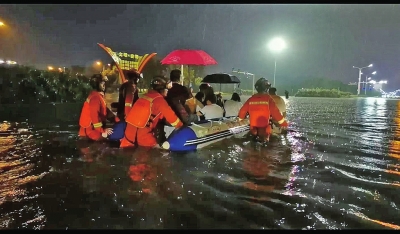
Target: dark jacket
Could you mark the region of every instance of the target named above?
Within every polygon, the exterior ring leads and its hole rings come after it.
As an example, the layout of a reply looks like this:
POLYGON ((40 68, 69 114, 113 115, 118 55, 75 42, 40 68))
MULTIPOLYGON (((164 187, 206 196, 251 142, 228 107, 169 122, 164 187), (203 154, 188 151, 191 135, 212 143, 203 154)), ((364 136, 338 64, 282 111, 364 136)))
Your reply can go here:
POLYGON ((188 88, 177 83, 173 83, 171 89, 169 89, 167 94, 166 99, 169 105, 184 124, 189 124, 190 122, 189 114, 184 107, 186 100, 190 98, 190 92, 188 88))

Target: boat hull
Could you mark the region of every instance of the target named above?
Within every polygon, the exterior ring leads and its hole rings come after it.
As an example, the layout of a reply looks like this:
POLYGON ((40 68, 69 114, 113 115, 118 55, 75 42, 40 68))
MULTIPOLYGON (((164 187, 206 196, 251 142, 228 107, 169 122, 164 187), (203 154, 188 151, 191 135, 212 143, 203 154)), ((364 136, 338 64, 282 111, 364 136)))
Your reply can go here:
POLYGON ((249 125, 249 121, 246 119, 239 122, 235 117, 230 119, 224 119, 220 121, 207 121, 203 123, 195 124, 175 130, 171 127, 164 127, 167 138, 167 140, 162 144, 162 148, 167 149, 174 152, 182 152, 195 150, 212 144, 227 138, 232 137, 242 137, 248 133, 250 129, 249 125))

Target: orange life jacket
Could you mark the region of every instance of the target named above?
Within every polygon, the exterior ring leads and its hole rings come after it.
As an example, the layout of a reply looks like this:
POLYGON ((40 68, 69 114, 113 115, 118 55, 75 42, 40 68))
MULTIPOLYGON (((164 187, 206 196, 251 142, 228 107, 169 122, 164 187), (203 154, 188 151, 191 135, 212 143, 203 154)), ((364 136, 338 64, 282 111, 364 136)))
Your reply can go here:
POLYGON ((250 124, 255 127, 265 127, 269 125, 270 114, 269 101, 270 101, 268 96, 255 96, 251 97, 248 103, 249 103, 248 111, 250 116, 250 124))
POLYGON ((255 127, 267 127, 270 122, 270 116, 280 124, 282 124, 285 120, 276 106, 274 100, 267 94, 255 94, 247 100, 240 110, 239 113, 239 118, 243 119, 248 112, 250 116, 250 126, 255 127))
POLYGON ((144 95, 135 102, 132 108, 132 113, 129 113, 126 118, 126 122, 138 128, 142 128, 146 127, 148 123, 151 118, 153 101, 157 98, 162 98, 164 97, 160 94, 156 92, 151 92, 153 93, 148 93, 144 95))
POLYGON ((94 128, 102 127, 101 126, 103 125, 102 121, 106 118, 107 114, 107 110, 105 101, 102 94, 101 93, 96 91, 92 91, 84 103, 82 109, 80 117, 79 122, 80 127, 87 128, 91 126, 92 124, 94 128), (100 101, 100 104, 98 108, 99 114, 96 113, 97 117, 97 120, 96 118, 92 120, 92 115, 93 117, 94 113, 91 113, 90 102, 92 98, 97 97, 98 97, 100 101))

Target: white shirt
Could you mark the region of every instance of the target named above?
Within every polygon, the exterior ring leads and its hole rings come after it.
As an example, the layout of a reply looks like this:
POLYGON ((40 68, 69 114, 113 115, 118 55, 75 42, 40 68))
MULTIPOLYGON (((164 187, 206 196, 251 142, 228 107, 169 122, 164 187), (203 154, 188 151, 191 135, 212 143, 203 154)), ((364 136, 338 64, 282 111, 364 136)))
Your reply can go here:
POLYGON ((234 116, 238 116, 239 111, 243 105, 241 102, 239 102, 231 100, 226 100, 224 104, 225 114, 226 117, 234 116))
POLYGON ((203 107, 200 111, 204 115, 205 119, 222 118, 224 110, 219 106, 215 104, 210 104, 212 105, 207 105, 203 107))
POLYGON ((286 106, 285 102, 283 98, 277 95, 270 95, 273 99, 275 103, 279 110, 280 110, 281 114, 285 112, 286 112, 286 106))

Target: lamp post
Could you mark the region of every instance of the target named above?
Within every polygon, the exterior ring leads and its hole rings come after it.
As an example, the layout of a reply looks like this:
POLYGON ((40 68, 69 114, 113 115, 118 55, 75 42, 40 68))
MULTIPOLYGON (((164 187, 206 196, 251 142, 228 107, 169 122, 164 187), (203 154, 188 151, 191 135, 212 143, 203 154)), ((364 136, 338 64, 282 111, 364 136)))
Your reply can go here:
MULTIPOLYGON (((276 54, 277 53, 281 52, 282 50, 286 48, 286 44, 284 40, 281 38, 275 38, 271 40, 268 45, 269 49, 276 54)), ((276 85, 276 70, 277 64, 276 55, 275 58, 274 75, 273 84, 274 88, 276 85)))
POLYGON ((253 77, 252 80, 253 86, 252 90, 252 94, 254 94, 254 88, 255 90, 254 84, 255 74, 247 72, 241 72, 239 68, 236 72, 233 67, 232 69, 232 73, 234 73, 243 74, 247 76, 247 75, 251 75, 253 77))
POLYGON ((374 65, 372 64, 369 65, 364 67, 359 68, 361 67, 357 67, 353 66, 353 68, 355 68, 359 69, 359 72, 358 85, 357 95, 360 95, 361 83, 361 79, 362 69, 366 68, 371 67, 374 65))

